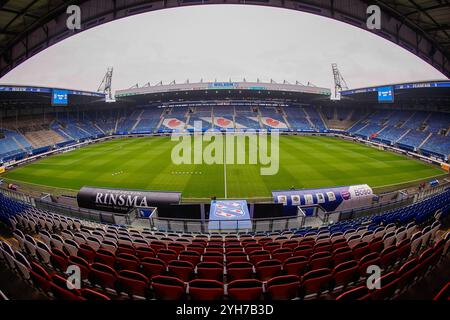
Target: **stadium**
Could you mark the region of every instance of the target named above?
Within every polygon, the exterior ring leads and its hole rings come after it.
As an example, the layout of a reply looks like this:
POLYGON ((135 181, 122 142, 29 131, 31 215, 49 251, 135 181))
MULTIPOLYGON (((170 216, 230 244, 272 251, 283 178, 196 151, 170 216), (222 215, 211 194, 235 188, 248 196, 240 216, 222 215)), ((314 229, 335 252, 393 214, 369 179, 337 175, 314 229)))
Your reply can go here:
MULTIPOLYGON (((448 300, 450 296, 449 260, 450 168, 450 80, 428 80, 403 83, 386 83, 364 88, 342 88, 343 77, 334 64, 332 69, 340 99, 331 99, 333 90, 309 84, 269 81, 205 81, 137 86, 116 91, 114 102, 109 99, 112 69, 105 75, 103 92, 44 86, 0 84, 0 267, 1 273, 0 292, 4 299, 53 300, 213 300, 217 301, 332 300, 448 300), (373 288, 368 288, 369 266, 381 270, 373 288)), ((10 57, 10 66, 0 62, 1 73, 8 72, 17 57, 10 57)), ((436 67, 448 74, 448 63, 436 67)))

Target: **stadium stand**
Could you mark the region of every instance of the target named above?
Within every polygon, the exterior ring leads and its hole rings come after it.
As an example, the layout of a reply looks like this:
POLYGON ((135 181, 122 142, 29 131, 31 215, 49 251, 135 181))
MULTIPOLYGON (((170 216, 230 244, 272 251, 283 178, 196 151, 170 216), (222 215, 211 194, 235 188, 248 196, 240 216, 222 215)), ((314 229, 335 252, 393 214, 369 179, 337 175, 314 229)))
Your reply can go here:
POLYGON ((235 113, 234 106, 215 106, 213 109, 214 126, 217 128, 222 129, 227 129, 227 130, 231 129, 235 129, 235 121, 234 123, 235 113))
POLYGON ((246 128, 251 129, 259 129, 261 128, 260 123, 258 119, 258 114, 249 107, 247 106, 235 106, 235 121, 236 129, 242 129, 246 128))
POLYGON ((188 125, 194 127, 195 123, 195 122, 199 122, 201 125, 202 130, 208 130, 212 128, 213 128, 212 108, 202 107, 197 107, 189 110, 189 118, 188 125))
POLYGON ((313 126, 313 125, 307 118, 303 108, 296 106, 292 106, 290 107, 284 107, 285 113, 287 115, 287 119, 290 125, 291 129, 295 130, 296 131, 314 131, 313 126))
POLYGON ((160 123, 161 119, 161 113, 162 113, 160 109, 143 109, 138 119, 138 122, 132 130, 131 133, 139 134, 140 133, 152 133, 156 131, 157 131, 157 127, 160 123))
MULTIPOLYGON (((426 276, 447 256, 450 243, 448 234, 442 239, 437 232, 441 224, 450 214, 450 189, 442 193, 407 206, 378 214, 340 222, 324 227, 289 230, 268 234, 261 233, 233 234, 170 234, 147 229, 139 230, 122 226, 97 224, 71 218, 33 207, 0 195, 0 221, 11 228, 15 241, 12 247, 8 242, 0 241, 0 261, 19 277, 51 298, 68 300, 101 299, 174 299, 189 298, 193 300, 247 299, 311 299, 322 298, 342 300, 347 299, 380 300, 396 297, 426 276), (381 290, 368 291, 365 283, 367 265, 378 264, 384 269, 381 290), (65 270, 69 264, 80 266, 84 286, 79 290, 68 290, 65 284, 65 270), (438 209, 441 215, 434 215, 438 209)), ((443 289, 437 298, 445 296, 447 291, 443 289)))
POLYGON ((42 150, 114 134, 149 134, 157 132, 180 131, 193 128, 194 121, 201 121, 204 130, 214 128, 222 130, 276 128, 282 131, 324 132, 333 129, 343 130, 351 135, 395 146, 405 150, 419 152, 427 156, 432 156, 443 159, 448 159, 449 153, 450 114, 440 112, 377 110, 368 113, 364 108, 326 106, 324 107, 290 105, 282 107, 248 106, 237 103, 235 105, 221 106, 176 107, 161 109, 143 105, 133 110, 120 109, 98 112, 94 111, 64 113, 55 118, 48 116, 46 121, 40 116, 26 118, 19 128, 11 121, 5 123, 0 140, 0 158, 4 162, 21 159, 29 155, 38 153, 42 150))
POLYGON ((440 157, 448 157, 450 148, 450 140, 448 136, 440 135, 436 134, 432 134, 425 142, 421 147, 420 149, 424 154, 428 155, 432 155, 440 157))
POLYGON ((263 128, 270 129, 274 128, 282 130, 287 129, 287 125, 285 123, 285 119, 284 121, 283 116, 276 108, 272 107, 259 107, 260 116, 261 122, 261 124, 263 128))

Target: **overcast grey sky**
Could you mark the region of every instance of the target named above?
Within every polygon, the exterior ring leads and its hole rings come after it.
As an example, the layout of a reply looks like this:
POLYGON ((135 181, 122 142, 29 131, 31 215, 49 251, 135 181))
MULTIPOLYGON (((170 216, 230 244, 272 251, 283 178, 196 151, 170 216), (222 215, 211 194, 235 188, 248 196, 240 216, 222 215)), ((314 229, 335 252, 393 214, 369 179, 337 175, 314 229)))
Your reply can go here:
POLYGON ((155 84, 161 80, 165 83, 172 81, 183 82, 188 78, 192 82, 201 80, 238 81, 245 77, 249 81, 259 78, 263 81, 273 79, 278 82, 285 80, 292 82, 299 81, 305 84, 309 81, 317 86, 332 88, 331 63, 336 62, 351 88, 390 83, 445 78, 441 73, 409 52, 379 37, 352 26, 326 18, 290 10, 253 6, 210 5, 161 10, 119 20, 88 30, 54 45, 25 62, 1 79, 0 83, 8 83, 62 87, 89 90, 96 90, 108 66, 114 66, 113 90, 128 88, 137 83, 142 85, 148 82, 155 84))

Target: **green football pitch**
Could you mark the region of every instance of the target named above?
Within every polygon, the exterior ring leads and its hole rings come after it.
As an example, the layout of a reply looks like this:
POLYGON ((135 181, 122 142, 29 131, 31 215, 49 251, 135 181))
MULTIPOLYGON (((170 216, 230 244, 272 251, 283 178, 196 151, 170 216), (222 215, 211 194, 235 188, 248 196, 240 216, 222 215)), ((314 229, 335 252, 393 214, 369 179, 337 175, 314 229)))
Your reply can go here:
POLYGON ((260 167, 268 167, 256 164, 174 164, 171 159, 172 150, 177 143, 172 141, 167 137, 156 137, 112 140, 87 146, 80 149, 43 159, 7 172, 2 177, 17 183, 62 188, 76 191, 83 186, 154 190, 181 191, 184 199, 207 198, 214 196, 221 198, 259 198, 270 197, 272 190, 280 190, 294 188, 309 188, 364 184, 378 188, 418 181, 444 174, 440 169, 406 157, 359 144, 335 138, 323 137, 281 136, 279 143, 279 169, 276 175, 260 175, 260 167))

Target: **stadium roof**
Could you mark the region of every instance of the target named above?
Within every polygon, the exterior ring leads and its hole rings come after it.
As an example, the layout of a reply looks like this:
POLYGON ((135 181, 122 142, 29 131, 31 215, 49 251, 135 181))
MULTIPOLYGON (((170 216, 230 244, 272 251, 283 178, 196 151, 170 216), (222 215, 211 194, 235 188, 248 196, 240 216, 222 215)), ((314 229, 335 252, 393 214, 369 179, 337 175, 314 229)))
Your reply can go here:
POLYGON ((189 100, 191 101, 204 100, 227 99, 276 99, 291 100, 295 101, 300 100, 329 100, 331 95, 330 89, 298 84, 281 83, 243 82, 200 82, 198 83, 187 83, 179 84, 173 83, 165 85, 161 84, 150 86, 136 87, 128 89, 116 91, 115 97, 118 101, 147 103, 156 102, 169 102, 189 100))
POLYGON ((55 0, 0 0, 0 77, 24 61, 48 47, 77 33, 66 28, 66 21, 68 16, 66 12, 68 5, 75 4, 81 6, 81 20, 82 28, 80 32, 113 20, 149 11, 167 8, 201 4, 253 4, 297 10, 328 17, 366 29, 367 5, 378 4, 382 10, 382 29, 370 31, 399 45, 420 57, 449 77, 450 73, 450 0, 354 0, 350 1, 296 0, 151 0, 147 1, 125 0, 104 0, 100 1, 92 0, 71 1, 55 0))
POLYGON ((174 83, 165 85, 161 84, 159 85, 138 87, 122 90, 118 90, 116 93, 116 97, 121 97, 137 95, 141 95, 159 93, 175 92, 211 90, 240 90, 263 91, 279 91, 316 94, 330 96, 332 92, 327 88, 323 88, 312 86, 307 86, 299 84, 278 83, 270 82, 272 83, 252 82, 200 82, 198 83, 192 83, 176 84, 174 83))

